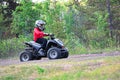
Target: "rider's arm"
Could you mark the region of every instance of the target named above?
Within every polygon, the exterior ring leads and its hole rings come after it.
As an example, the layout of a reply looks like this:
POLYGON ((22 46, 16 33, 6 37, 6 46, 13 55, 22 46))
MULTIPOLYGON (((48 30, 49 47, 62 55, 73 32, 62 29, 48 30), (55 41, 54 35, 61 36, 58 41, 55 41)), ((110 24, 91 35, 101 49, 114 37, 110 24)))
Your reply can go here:
POLYGON ((47 36, 49 35, 45 33, 36 28, 35 27, 34 31, 37 36, 41 38, 45 36, 47 36))

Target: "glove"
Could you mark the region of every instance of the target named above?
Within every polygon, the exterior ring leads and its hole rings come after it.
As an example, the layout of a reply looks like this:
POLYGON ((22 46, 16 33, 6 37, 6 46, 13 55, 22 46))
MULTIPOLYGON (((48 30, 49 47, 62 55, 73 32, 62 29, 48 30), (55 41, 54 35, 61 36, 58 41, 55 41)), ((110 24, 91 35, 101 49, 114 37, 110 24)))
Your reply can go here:
POLYGON ((47 36, 49 36, 49 34, 47 33, 44 34, 47 36))
POLYGON ((46 36, 54 36, 54 34, 50 33, 45 33, 46 36))
POLYGON ((54 34, 50 33, 49 32, 49 36, 52 36, 54 34))

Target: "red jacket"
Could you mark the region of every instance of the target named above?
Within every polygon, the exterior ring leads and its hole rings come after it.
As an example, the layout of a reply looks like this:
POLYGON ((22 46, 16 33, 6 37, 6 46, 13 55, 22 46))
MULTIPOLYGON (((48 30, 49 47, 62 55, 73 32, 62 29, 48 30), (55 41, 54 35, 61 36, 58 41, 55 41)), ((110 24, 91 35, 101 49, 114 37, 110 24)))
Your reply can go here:
POLYGON ((38 38, 44 38, 42 37, 47 36, 47 34, 46 34, 38 28, 34 28, 33 36, 33 40, 36 41, 37 41, 38 38))

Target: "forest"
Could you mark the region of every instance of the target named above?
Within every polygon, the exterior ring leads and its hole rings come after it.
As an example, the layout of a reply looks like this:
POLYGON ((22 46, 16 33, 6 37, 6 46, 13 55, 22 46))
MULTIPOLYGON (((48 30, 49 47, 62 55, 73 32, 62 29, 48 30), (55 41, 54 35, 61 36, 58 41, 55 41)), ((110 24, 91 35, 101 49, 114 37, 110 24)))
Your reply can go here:
POLYGON ((18 56, 18 54, 24 47, 23 43, 29 41, 33 40, 33 30, 35 26, 35 21, 38 20, 44 20, 46 23, 46 28, 45 32, 49 33, 53 33, 56 37, 60 39, 64 42, 66 47, 70 50, 70 54, 83 54, 96 53, 100 53, 108 51, 113 51, 120 50, 120 0, 44 0, 40 2, 34 2, 31 0, 0 0, 0 58, 12 56, 18 56))

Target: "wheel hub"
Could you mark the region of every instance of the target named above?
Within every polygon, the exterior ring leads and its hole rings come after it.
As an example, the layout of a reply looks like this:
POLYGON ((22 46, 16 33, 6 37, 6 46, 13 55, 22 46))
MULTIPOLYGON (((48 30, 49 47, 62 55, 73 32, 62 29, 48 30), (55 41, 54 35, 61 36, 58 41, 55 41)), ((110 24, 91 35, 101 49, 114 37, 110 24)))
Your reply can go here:
POLYGON ((53 49, 50 53, 50 57, 52 58, 56 58, 57 56, 57 52, 54 50, 53 49))
POLYGON ((23 54, 22 57, 23 62, 24 61, 28 61, 29 60, 29 56, 27 54, 23 54))

